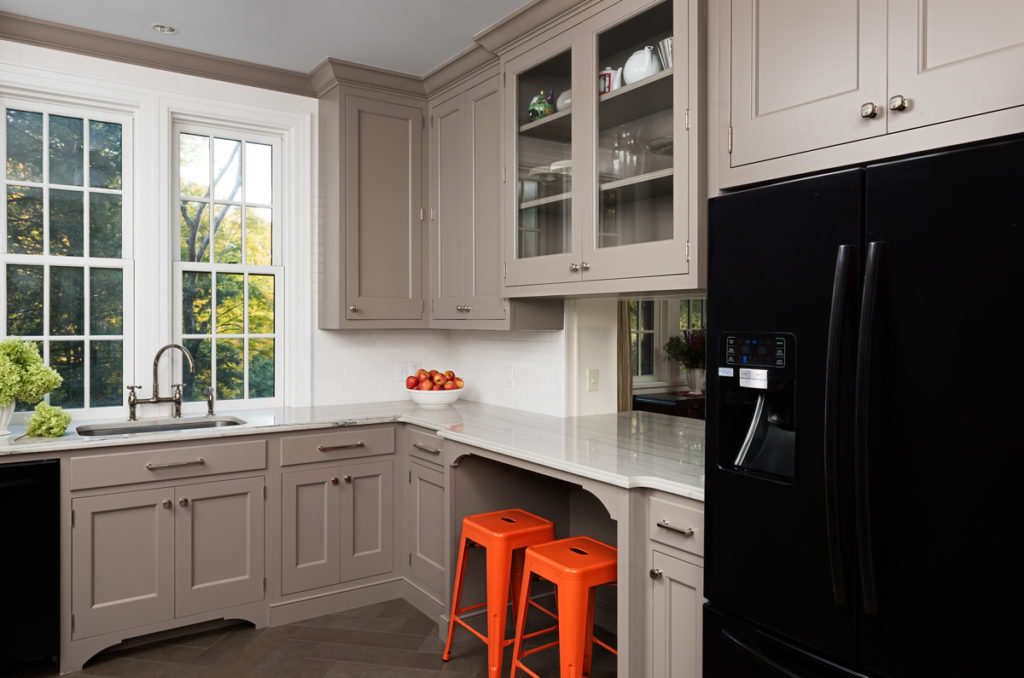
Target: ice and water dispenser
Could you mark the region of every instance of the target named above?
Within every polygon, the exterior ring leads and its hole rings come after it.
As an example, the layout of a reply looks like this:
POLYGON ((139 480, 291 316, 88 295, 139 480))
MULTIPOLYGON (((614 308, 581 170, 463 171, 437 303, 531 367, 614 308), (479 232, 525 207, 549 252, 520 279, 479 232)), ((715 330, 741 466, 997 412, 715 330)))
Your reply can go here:
POLYGON ((790 333, 723 332, 718 337, 717 394, 718 430, 721 437, 717 462, 720 467, 782 480, 792 480, 795 472, 794 400, 796 348, 795 336, 790 333))

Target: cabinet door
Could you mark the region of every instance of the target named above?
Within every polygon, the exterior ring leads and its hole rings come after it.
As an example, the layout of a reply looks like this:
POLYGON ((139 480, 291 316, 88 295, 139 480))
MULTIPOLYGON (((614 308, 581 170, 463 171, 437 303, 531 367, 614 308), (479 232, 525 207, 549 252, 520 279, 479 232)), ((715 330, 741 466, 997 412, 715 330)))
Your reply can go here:
POLYGON ((341 507, 340 467, 326 467, 310 470, 282 473, 282 593, 287 594, 328 586, 340 582, 340 529, 341 507))
POLYGON ((261 600, 264 596, 264 478, 258 477, 179 486, 176 490, 175 555, 176 589, 176 616, 180 617, 261 600))
POLYGON ((350 95, 345 98, 345 215, 346 317, 350 320, 421 319, 423 309, 422 276, 422 108, 350 95))
POLYGON ((434 197, 436 228, 436 238, 432 244, 435 251, 432 257, 432 317, 436 319, 461 320, 466 316, 461 310, 469 291, 470 255, 466 152, 465 96, 460 94, 435 107, 432 113, 432 134, 434 197))
POLYGON ((703 572, 702 568, 677 558, 654 550, 652 562, 651 628, 651 677, 656 678, 700 678, 702 663, 702 638, 703 572))
POLYGON ((174 618, 174 489, 168 488, 73 499, 74 523, 72 530, 72 608, 75 618, 73 637, 77 639, 174 618))
POLYGON ((446 546, 445 519, 446 494, 443 471, 410 462, 409 482, 406 506, 406 515, 410 553, 410 570, 412 578, 440 601, 444 591, 445 569, 444 555, 446 546))
POLYGON ((731 120, 733 143, 730 164, 735 166, 880 135, 886 132, 886 2, 882 0, 770 0, 732 0, 731 51, 731 120), (880 108, 875 118, 861 117, 861 106, 871 102, 880 108))
POLYGON ((649 73, 624 66, 623 85, 598 96, 596 124, 590 135, 597 157, 598 214, 594 227, 584 235, 581 262, 583 281, 679 274, 690 272, 685 249, 690 238, 690 201, 691 173, 696 171, 696 129, 687 129, 687 111, 698 116, 696 81, 691 88, 691 77, 698 78, 699 53, 697 0, 663 0, 638 13, 634 5, 620 8, 616 13, 603 12, 589 28, 597 48, 594 72, 607 65, 633 64, 632 55, 671 37, 673 58, 670 68, 662 68, 656 48, 651 50, 652 65, 661 69, 649 73))
POLYGON ((1024 66, 1024 4, 1019 0, 989 0, 985 2, 961 2, 926 0, 889 0, 889 97, 902 96, 911 101, 904 110, 889 111, 888 130, 892 132, 1016 106, 1024 105, 1024 81, 1021 76, 1024 66))
POLYGON ((501 258, 500 190, 501 186, 500 129, 500 93, 498 76, 494 77, 469 90, 465 96, 466 144, 466 195, 468 199, 468 251, 462 263, 467 272, 469 296, 463 315, 472 320, 499 320, 505 318, 505 305, 502 297, 501 258))
POLYGON ((344 467, 341 515, 341 571, 344 582, 393 570, 394 520, 393 481, 393 461, 383 461, 362 463, 344 467))

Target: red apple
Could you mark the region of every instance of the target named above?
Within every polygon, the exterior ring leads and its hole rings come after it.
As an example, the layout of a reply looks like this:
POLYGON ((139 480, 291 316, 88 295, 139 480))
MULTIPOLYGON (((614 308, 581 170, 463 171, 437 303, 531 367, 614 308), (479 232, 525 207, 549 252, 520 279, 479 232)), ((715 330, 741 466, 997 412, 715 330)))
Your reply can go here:
POLYGON ((415 374, 415 375, 418 380, 422 380, 425 377, 429 376, 429 374, 426 370, 422 369, 418 369, 415 374))
POLYGON ((454 380, 450 380, 444 383, 444 390, 452 390, 456 389, 455 382, 454 380))
POLYGON ((443 390, 443 387, 442 386, 438 384, 434 384, 432 390, 435 391, 439 391, 443 390))
POLYGON ((418 389, 424 391, 433 390, 434 384, 429 380, 423 380, 419 382, 418 389))
POLYGON ((430 370, 429 373, 430 377, 432 378, 437 375, 441 373, 440 372, 436 370, 430 370))
POLYGON ((406 389, 416 389, 419 384, 419 379, 415 376, 408 376, 405 381, 406 389))
POLYGON ((454 379, 456 375, 453 371, 449 370, 449 371, 444 372, 445 377, 450 380, 450 379, 454 379))
POLYGON ((433 383, 437 385, 442 386, 446 383, 447 379, 443 374, 437 373, 439 374, 434 375, 432 379, 433 383))
POLYGON ((453 380, 456 387, 454 388, 459 389, 463 388, 464 384, 464 380, 460 378, 456 378, 453 380))

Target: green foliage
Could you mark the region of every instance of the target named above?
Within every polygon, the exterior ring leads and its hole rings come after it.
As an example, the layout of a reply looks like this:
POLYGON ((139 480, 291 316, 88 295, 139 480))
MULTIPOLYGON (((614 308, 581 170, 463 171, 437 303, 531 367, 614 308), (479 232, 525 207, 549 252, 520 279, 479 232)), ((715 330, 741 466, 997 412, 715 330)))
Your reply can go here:
POLYGON ((673 336, 666 342, 664 349, 671 359, 689 368, 705 368, 706 343, 704 330, 689 330, 684 332, 679 336, 673 336))
POLYGON ((5 406, 15 399, 30 403, 39 401, 50 391, 62 384, 61 376, 42 362, 36 343, 13 338, 8 338, 0 342, 0 406, 5 406))
POLYGON ((58 437, 64 434, 71 420, 71 415, 63 411, 62 408, 41 402, 35 408, 35 412, 29 419, 27 423, 27 432, 28 436, 58 437))

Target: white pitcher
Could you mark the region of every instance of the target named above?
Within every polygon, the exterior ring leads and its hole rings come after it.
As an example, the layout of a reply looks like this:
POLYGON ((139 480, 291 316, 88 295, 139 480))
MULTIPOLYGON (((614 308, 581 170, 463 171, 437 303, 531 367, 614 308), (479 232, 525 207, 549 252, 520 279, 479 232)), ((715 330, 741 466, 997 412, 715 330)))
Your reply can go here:
POLYGON ((628 59, 623 69, 623 79, 626 85, 632 84, 657 73, 663 69, 658 55, 653 46, 647 46, 642 49, 635 52, 628 59))

